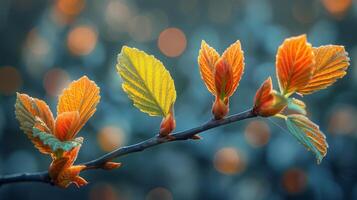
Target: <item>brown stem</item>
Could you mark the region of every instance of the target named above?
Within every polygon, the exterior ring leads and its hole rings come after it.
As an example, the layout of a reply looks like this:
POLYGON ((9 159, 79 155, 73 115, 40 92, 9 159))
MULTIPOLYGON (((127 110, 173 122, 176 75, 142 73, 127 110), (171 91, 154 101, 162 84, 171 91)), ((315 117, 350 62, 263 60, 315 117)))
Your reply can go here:
MULTIPOLYGON (((257 116, 252 110, 248 110, 237 114, 235 114, 220 120, 211 120, 200 126, 190 129, 178 132, 172 134, 168 137, 161 137, 157 135, 153 137, 138 143, 132 145, 121 147, 98 158, 81 164, 87 166, 86 170, 93 169, 100 169, 107 162, 119 157, 129 154, 142 151, 148 148, 161 144, 175 141, 179 141, 191 139, 197 134, 213 128, 221 126, 246 119, 255 117, 257 116)), ((47 183, 52 185, 53 184, 49 176, 47 170, 42 172, 28 173, 23 173, 0 176, 0 186, 11 183, 26 182, 40 182, 47 183)))

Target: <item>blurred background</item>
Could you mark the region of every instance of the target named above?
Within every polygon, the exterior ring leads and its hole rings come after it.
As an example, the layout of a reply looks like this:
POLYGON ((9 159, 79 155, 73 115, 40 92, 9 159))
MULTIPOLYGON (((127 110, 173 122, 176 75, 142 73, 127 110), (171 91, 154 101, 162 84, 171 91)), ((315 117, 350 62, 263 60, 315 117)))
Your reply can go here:
POLYGON ((316 164, 314 156, 285 131, 285 125, 280 120, 253 119, 207 131, 200 141, 179 142, 154 148, 118 159, 125 165, 114 171, 91 170, 81 174, 90 182, 88 186, 78 189, 73 186, 65 190, 41 183, 21 183, 0 187, 0 199, 37 199, 142 200, 248 199, 269 200, 294 199, 321 199, 326 200, 357 199, 357 65, 354 61, 357 57, 357 0, 184 0, 176 1, 154 0, 1 0, 0 5, 0 174, 46 170, 51 158, 40 154, 22 132, 14 114, 15 92, 19 91, 47 101, 55 114, 58 93, 72 80, 87 75, 100 86, 102 98, 97 111, 79 135, 86 137, 77 162, 88 161, 121 146, 138 142, 152 136, 157 132, 161 119, 149 117, 135 109, 120 86, 121 82, 115 70, 116 58, 122 46, 127 45, 139 48, 159 58, 169 70, 175 81, 178 96, 175 107, 177 120, 177 130, 183 130, 203 123, 211 118, 210 110, 213 99, 200 78, 197 63, 198 52, 202 38, 221 52, 237 39, 241 41, 245 55, 246 69, 237 92, 231 99, 231 113, 236 113, 250 108, 256 90, 269 75, 275 77, 275 57, 277 48, 285 38, 304 33, 308 35, 309 42, 316 46, 327 44, 340 44, 345 46, 352 61, 347 75, 333 86, 309 96, 304 97, 311 119, 318 124, 325 133, 330 147, 327 156, 320 165, 316 164))

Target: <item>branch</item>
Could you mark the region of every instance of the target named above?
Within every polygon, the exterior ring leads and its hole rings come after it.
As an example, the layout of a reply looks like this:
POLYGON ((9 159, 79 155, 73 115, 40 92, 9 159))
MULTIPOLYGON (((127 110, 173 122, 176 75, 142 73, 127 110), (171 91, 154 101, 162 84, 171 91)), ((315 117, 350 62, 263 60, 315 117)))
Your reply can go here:
MULTIPOLYGON (((122 147, 117 149, 89 162, 83 163, 80 165, 85 165, 87 166, 86 170, 93 169, 101 169, 105 163, 119 157, 129 154, 142 151, 148 148, 161 144, 175 141, 179 141, 191 139, 197 134, 213 128, 221 126, 246 119, 256 117, 252 110, 248 110, 237 114, 235 114, 221 120, 211 120, 200 126, 190 129, 174 133, 169 136, 171 137, 159 137, 158 135, 138 143, 131 145, 122 147)), ((0 176, 0 186, 7 184, 21 182, 41 182, 53 185, 53 184, 47 170, 42 172, 30 173, 23 173, 15 174, 0 176)))

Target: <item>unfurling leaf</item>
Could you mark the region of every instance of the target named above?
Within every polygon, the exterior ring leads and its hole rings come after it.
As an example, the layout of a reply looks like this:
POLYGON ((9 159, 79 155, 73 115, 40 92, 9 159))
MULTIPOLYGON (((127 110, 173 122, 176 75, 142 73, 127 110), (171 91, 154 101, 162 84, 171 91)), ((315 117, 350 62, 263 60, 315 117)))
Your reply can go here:
POLYGON ((204 41, 202 41, 200 51, 199 50, 198 62, 201 76, 209 91, 214 95, 216 95, 215 84, 214 76, 215 66, 216 63, 220 57, 220 56, 215 49, 211 47, 204 41))
POLYGON ((306 106, 304 102, 298 99, 294 98, 288 98, 288 109, 296 112, 300 114, 306 115, 306 106))
POLYGON ((198 58, 198 62, 200 70, 201 76, 208 89, 213 95, 218 97, 222 99, 231 97, 237 88, 241 79, 244 69, 244 54, 241 48, 240 40, 237 41, 227 48, 221 57, 219 55, 214 48, 210 47, 205 41, 202 41, 200 50, 198 58))
POLYGON ((71 150, 63 153, 62 157, 58 158, 55 158, 52 162, 49 169, 49 174, 54 184, 60 187, 64 188, 68 187, 71 183, 73 183, 78 187, 88 184, 86 180, 79 176, 79 173, 87 167, 84 165, 73 165, 75 160, 76 160, 78 153, 80 149, 80 145, 71 150))
POLYGON ((161 116, 166 117, 170 112, 176 99, 176 92, 174 82, 169 73, 161 62, 153 56, 137 49, 124 46, 118 56, 118 60, 117 69, 119 74, 123 80, 122 88, 128 94, 129 98, 133 101, 134 105, 143 112, 147 113, 151 116, 161 116))
POLYGON ((44 126, 47 130, 45 130, 51 134, 53 132, 54 122, 52 113, 47 105, 44 101, 34 98, 32 98, 25 94, 21 94, 17 93, 17 97, 15 107, 15 113, 16 117, 20 123, 20 127, 28 137, 34 144, 37 149, 42 153, 47 154, 51 154, 51 149, 46 145, 38 138, 33 135, 33 128, 36 123, 36 117, 40 118, 43 122, 44 126))
POLYGON ((302 144, 309 150, 310 150, 314 153, 318 163, 320 163, 327 153, 328 144, 327 144, 325 135, 320 131, 318 125, 315 124, 306 117, 307 116, 294 114, 292 115, 288 115, 286 119, 286 123, 289 130, 292 135, 302 144))
POLYGON ((244 64, 245 66, 244 59, 244 53, 241 47, 241 43, 238 39, 237 41, 228 47, 222 55, 221 58, 232 68, 233 78, 231 87, 229 91, 227 91, 227 97, 231 97, 237 88, 241 79, 242 75, 244 71, 244 64))
POLYGON ((286 107, 287 103, 287 101, 285 97, 273 90, 272 81, 271 77, 269 77, 261 86, 257 91, 254 100, 253 112, 259 116, 266 117, 273 116, 279 113, 286 107))
POLYGON ((44 145, 48 146, 51 148, 51 152, 55 153, 56 152, 59 150, 65 151, 69 151, 75 147, 76 147, 82 144, 83 142, 83 138, 81 137, 76 138, 72 140, 62 141, 55 137, 55 135, 48 133, 42 131, 35 127, 33 129, 33 136, 40 139, 44 145))
POLYGON ((346 70, 350 64, 348 54, 345 50, 343 46, 333 45, 327 45, 325 46, 321 46, 313 49, 315 56, 315 60, 316 62, 313 68, 313 73, 311 79, 306 86, 296 91, 301 94, 309 94, 314 92, 325 88, 331 85, 346 74, 346 70))
POLYGON ((96 111, 96 107, 100 100, 100 90, 98 86, 86 76, 84 76, 77 80, 78 81, 73 81, 63 92, 60 96, 57 108, 57 118, 61 116, 62 113, 69 112, 78 112, 79 116, 78 123, 75 124, 67 134, 67 136, 61 136, 69 139, 73 139, 73 138, 95 112, 96 111))
POLYGON ((300 35, 300 36, 288 38, 283 43, 279 48, 276 57, 276 70, 279 83, 280 90, 283 95, 289 96, 293 93, 305 87, 309 82, 313 72, 313 67, 315 63, 315 59, 313 51, 311 44, 307 42, 306 35, 300 35))
POLYGON ((242 76, 244 69, 244 54, 241 48, 240 40, 237 41, 227 48, 221 57, 219 55, 214 48, 210 47, 205 41, 202 41, 200 50, 198 58, 198 62, 201 75, 202 78, 209 91, 215 96, 215 101, 212 107, 212 112, 216 120, 224 118, 228 114, 229 110, 229 99, 234 93, 238 86, 242 76))

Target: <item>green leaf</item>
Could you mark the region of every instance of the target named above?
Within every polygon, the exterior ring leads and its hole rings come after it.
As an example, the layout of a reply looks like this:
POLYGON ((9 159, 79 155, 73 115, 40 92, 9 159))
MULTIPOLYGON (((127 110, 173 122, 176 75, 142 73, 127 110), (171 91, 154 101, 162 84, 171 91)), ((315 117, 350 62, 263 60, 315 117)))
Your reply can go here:
POLYGON ((118 56, 117 70, 123 81, 122 87, 137 108, 151 116, 167 116, 169 113, 176 99, 176 92, 174 82, 170 74, 162 63, 157 59, 155 57, 137 49, 124 46, 118 56))
POLYGON ((311 150, 315 155, 318 165, 326 155, 327 153, 328 144, 327 144, 325 135, 320 131, 318 125, 315 124, 311 121, 305 116, 303 115, 294 114, 292 115, 287 116, 286 121, 287 126, 291 134, 302 144, 308 149, 306 150, 311 150))
POLYGON ((81 137, 79 137, 69 141, 61 141, 58 139, 52 134, 47 133, 40 130, 34 127, 33 130, 33 135, 34 137, 38 137, 43 143, 44 144, 49 146, 53 152, 56 152, 58 150, 68 151, 82 144, 83 142, 83 138, 81 137))
POLYGON ((288 109, 291 110, 298 112, 300 114, 306 115, 307 111, 306 113, 306 106, 304 102, 298 99, 294 98, 288 98, 288 109))

